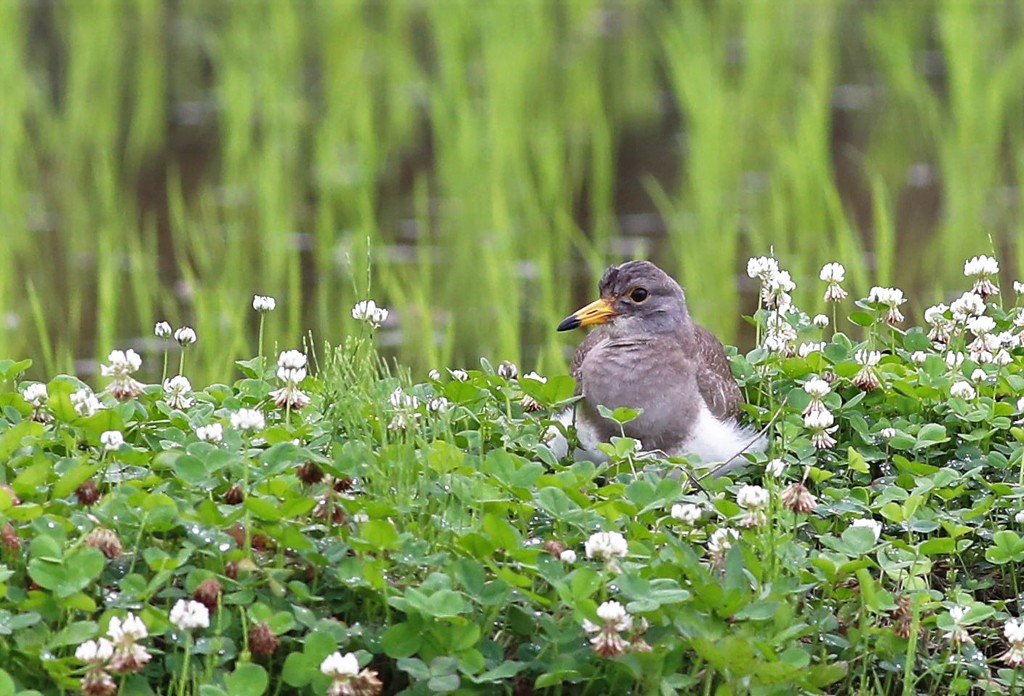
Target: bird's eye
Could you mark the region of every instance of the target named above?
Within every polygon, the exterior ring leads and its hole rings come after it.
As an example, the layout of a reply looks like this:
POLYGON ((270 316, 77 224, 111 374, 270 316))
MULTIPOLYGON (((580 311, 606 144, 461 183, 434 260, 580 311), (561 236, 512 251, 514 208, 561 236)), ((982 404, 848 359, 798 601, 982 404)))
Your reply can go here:
POLYGON ((632 290, 629 296, 631 300, 638 303, 642 302, 646 300, 648 296, 648 291, 643 288, 636 288, 632 290))

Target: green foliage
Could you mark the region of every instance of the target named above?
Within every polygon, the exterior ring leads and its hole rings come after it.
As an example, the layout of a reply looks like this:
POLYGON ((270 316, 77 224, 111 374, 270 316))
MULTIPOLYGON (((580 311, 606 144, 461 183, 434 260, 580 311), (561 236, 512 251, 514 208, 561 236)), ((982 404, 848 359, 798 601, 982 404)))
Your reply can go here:
MULTIPOLYGON (((137 673, 107 666, 126 693, 265 694, 284 685, 294 693, 323 694, 333 681, 320 665, 349 653, 361 679, 382 681, 384 693, 598 692, 603 693, 966 693, 974 680, 1012 691, 1016 673, 992 665, 1006 650, 1001 623, 1020 613, 1017 568, 1024 559, 1024 541, 1014 527, 1024 493, 1024 433, 1021 429, 1024 358, 1018 337, 1020 309, 988 304, 989 329, 939 309, 930 316, 949 333, 942 341, 887 323, 888 306, 860 299, 851 321, 868 329, 864 342, 815 324, 799 310, 760 308, 753 319, 764 344, 742 356, 730 349, 733 371, 748 396, 747 419, 767 426, 768 447, 729 477, 679 477, 689 462, 644 452, 638 441, 612 437, 601 463, 556 459, 550 438, 576 435, 553 418, 575 400, 571 378, 502 377, 483 359, 480 370, 437 372, 421 384, 377 356, 372 332, 363 331, 315 356, 322 369, 295 385, 312 400, 298 408, 279 404, 283 379, 261 358, 238 364, 243 376, 232 385, 215 384, 174 405, 165 390, 148 387, 119 403, 105 392, 98 412, 84 413, 81 381, 61 375, 48 382, 46 403, 30 403, 27 383, 5 394, 0 426, 0 644, 0 686, 10 692, 74 690, 89 671, 79 646, 108 636, 111 619, 133 613, 145 623, 150 661, 137 673), (200 597, 211 579, 219 583, 208 626, 185 632, 168 617, 177 600, 200 597), (240 409, 258 409, 265 421, 249 430, 238 417, 240 409), (996 336, 1005 355, 985 355, 978 335, 996 336), (110 429, 123 433, 124 445, 108 447, 110 429), (811 413, 828 411, 828 425, 814 425, 811 413), (221 439, 204 429, 222 425, 221 439)), ((601 413, 622 424, 638 411, 619 407, 601 413)), ((4 362, 11 385, 24 365, 4 362)))

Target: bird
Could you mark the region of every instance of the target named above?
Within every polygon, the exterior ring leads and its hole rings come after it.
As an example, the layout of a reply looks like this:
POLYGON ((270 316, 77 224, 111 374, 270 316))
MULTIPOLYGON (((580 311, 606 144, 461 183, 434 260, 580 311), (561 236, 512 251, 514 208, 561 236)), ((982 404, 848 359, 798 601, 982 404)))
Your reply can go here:
MULTIPOLYGON (((593 326, 578 348, 569 368, 581 400, 559 419, 565 424, 574 419, 582 450, 575 453, 577 459, 605 460, 596 446, 618 434, 637 439, 645 451, 659 451, 670 456, 698 455, 703 463, 717 463, 716 476, 739 466, 744 451, 763 450, 765 439, 738 422, 743 395, 731 372, 723 345, 709 330, 692 321, 683 288, 669 275, 650 261, 639 260, 608 267, 599 281, 599 298, 566 317, 557 327, 558 332, 593 326), (600 414, 597 407, 643 409, 639 416, 623 425, 600 414)), ((565 457, 568 442, 552 443, 556 454, 565 457)))

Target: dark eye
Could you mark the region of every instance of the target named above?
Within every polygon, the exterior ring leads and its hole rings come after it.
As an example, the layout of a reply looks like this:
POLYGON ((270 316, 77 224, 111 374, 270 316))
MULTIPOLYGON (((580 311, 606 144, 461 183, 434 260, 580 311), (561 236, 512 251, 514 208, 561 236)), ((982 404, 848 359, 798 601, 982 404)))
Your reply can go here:
POLYGON ((631 300, 635 302, 640 303, 646 300, 648 296, 648 291, 643 288, 636 288, 632 290, 629 296, 631 300))

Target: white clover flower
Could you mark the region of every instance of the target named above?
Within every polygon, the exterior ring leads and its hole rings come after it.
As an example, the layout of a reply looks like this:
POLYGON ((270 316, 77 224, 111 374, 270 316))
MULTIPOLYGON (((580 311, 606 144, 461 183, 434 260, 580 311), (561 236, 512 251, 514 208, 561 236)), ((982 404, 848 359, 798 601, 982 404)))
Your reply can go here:
POLYGON ((782 312, 775 312, 768 316, 765 323, 765 335, 762 345, 767 351, 788 355, 792 353, 792 345, 798 335, 796 330, 783 315, 782 312))
POLYGON ((996 275, 999 271, 999 262, 989 256, 977 256, 964 262, 964 275, 971 277, 977 277, 981 275, 996 275))
POLYGON ((795 289, 795 284, 788 272, 779 270, 762 279, 761 300, 766 307, 781 310, 788 308, 792 305, 792 299, 789 293, 795 289))
POLYGON ((165 380, 163 387, 167 404, 172 408, 182 410, 189 408, 195 402, 190 396, 192 388, 190 381, 182 375, 178 375, 165 380))
POLYGON ((435 381, 439 381, 441 376, 439 370, 435 369, 431 369, 428 373, 428 379, 435 381))
POLYGON ((1016 668, 1024 665, 1024 622, 1018 619, 1009 619, 1004 626, 1004 634, 1007 640, 1010 644, 1010 649, 1000 657, 1011 667, 1016 668))
POLYGON ((773 258, 769 257, 757 257, 748 259, 747 268, 747 273, 750 278, 756 278, 763 281, 777 273, 779 269, 777 261, 773 258))
POLYGON ((231 414, 230 421, 233 428, 240 431, 250 431, 261 430, 265 428, 265 421, 264 416, 260 410, 243 408, 231 414))
POLYGON ((311 398, 300 389, 298 385, 305 376, 305 370, 290 370, 283 368, 279 368, 278 375, 286 384, 282 387, 273 391, 269 395, 277 407, 295 410, 299 410, 311 404, 311 398))
POLYGON ((497 374, 501 377, 509 381, 517 379, 518 375, 518 368, 515 363, 508 361, 504 361, 497 367, 497 374))
POLYGON ((111 376, 115 377, 132 374, 138 370, 141 366, 142 361, 140 356, 131 348, 126 351, 116 350, 111 351, 108 356, 108 361, 111 365, 101 365, 101 374, 104 376, 111 376))
POLYGON ((826 328, 830 324, 830 320, 828 316, 824 314, 816 314, 812 319, 812 324, 816 327, 820 329, 826 328))
POLYGON ((307 377, 306 369, 307 359, 306 355, 297 350, 287 350, 279 353, 277 376, 284 384, 282 388, 272 391, 270 397, 278 408, 286 408, 298 411, 311 403, 310 397, 299 389, 299 384, 307 377))
POLYGON ((885 305, 888 309, 886 316, 886 322, 891 324, 901 322, 904 318, 903 314, 899 311, 898 307, 906 302, 902 289, 875 286, 871 290, 868 298, 869 302, 885 305))
POLYGON ((117 617, 112 617, 108 625, 108 635, 114 646, 114 653, 108 665, 109 669, 115 672, 130 673, 138 672, 147 663, 151 660, 151 656, 145 647, 136 642, 148 637, 148 631, 142 620, 130 613, 122 620, 117 617))
POLYGON ((934 325, 940 322, 946 321, 945 312, 950 309, 947 305, 941 303, 927 308, 924 312, 924 317, 926 322, 931 325, 934 325))
POLYGON ((400 387, 394 390, 389 397, 389 402, 395 410, 391 421, 388 426, 388 429, 394 431, 404 431, 414 426, 420 415, 416 410, 419 406, 419 401, 417 397, 405 394, 400 387))
POLYGON ((179 599, 169 613, 169 621, 185 632, 197 629, 208 628, 210 624, 210 618, 209 611, 206 605, 198 601, 179 599))
POLYGON ((403 392, 401 388, 397 388, 389 395, 389 403, 396 409, 408 409, 406 410, 416 409, 419 405, 419 399, 413 395, 408 395, 403 392))
POLYGON ((611 623, 616 625, 617 630, 624 631, 632 629, 632 618, 625 609, 619 602, 613 600, 604 602, 597 608, 597 616, 607 623, 611 623))
POLYGON ((211 423, 211 424, 200 426, 195 429, 197 438, 202 441, 217 443, 221 442, 223 438, 223 426, 219 423, 211 423))
POLYGON ((961 352, 950 352, 945 355, 945 361, 950 369, 954 370, 960 367, 966 358, 966 356, 961 352))
POLYGON ((968 318, 966 324, 968 329, 977 336, 982 336, 990 333, 994 330, 996 325, 994 319, 988 316, 977 316, 968 318))
POLYGON ((770 496, 769 492, 763 487, 755 485, 745 485, 737 492, 737 503, 742 507, 752 509, 764 507, 769 502, 770 496))
POLYGON ((804 415, 804 426, 811 431, 811 442, 817 448, 822 449, 829 448, 836 444, 836 440, 829 434, 834 430, 834 417, 828 410, 822 409, 816 409, 810 411, 804 415))
POLYGON ((168 338, 172 336, 172 329, 169 323, 165 321, 160 321, 155 324, 154 331, 155 336, 162 338, 168 338))
POLYGON ((949 308, 952 314, 954 320, 962 324, 966 323, 967 319, 973 316, 979 316, 984 314, 986 309, 985 299, 976 293, 972 292, 968 292, 952 302, 949 308))
POLYGON ((771 275, 765 282, 767 287, 769 287, 773 292, 778 293, 790 292, 796 288, 795 284, 792 280, 790 273, 788 271, 780 270, 771 275))
POLYGON ((620 636, 620 632, 632 630, 633 624, 632 618, 621 604, 613 600, 602 603, 597 610, 597 614, 604 624, 599 626, 588 620, 584 620, 583 629, 588 633, 596 633, 596 637, 589 639, 595 651, 602 656, 611 657, 622 653, 628 646, 625 640, 620 636))
POLYGON ((183 326, 176 330, 173 335, 175 340, 183 347, 196 343, 197 337, 195 330, 187 326, 183 326))
POLYGON ((874 368, 879 362, 881 358, 881 352, 862 349, 855 352, 855 360, 863 366, 852 379, 853 384, 865 391, 870 391, 881 386, 881 383, 877 373, 874 368))
POLYGON ((78 646, 75 653, 75 657, 82 662, 97 664, 103 664, 110 660, 113 655, 114 649, 113 643, 105 638, 101 638, 97 641, 91 640, 86 641, 78 646))
POLYGON ((814 353, 818 353, 823 352, 826 346, 826 342, 804 342, 799 345, 797 349, 797 353, 799 357, 805 358, 814 353))
POLYGON ((814 376, 802 385, 805 392, 815 399, 820 399, 830 393, 831 389, 828 383, 824 380, 814 376))
POLYGON ((865 527, 871 530, 875 538, 876 543, 879 539, 882 531, 882 525, 878 521, 868 518, 861 518, 853 521, 850 526, 853 527, 865 527))
POLYGON ((781 477, 784 473, 787 466, 787 462, 780 458, 776 458, 768 461, 765 466, 767 473, 777 478, 781 477))
POLYGON ((964 276, 971 277, 990 276, 999 274, 999 266, 997 260, 991 257, 984 255, 971 258, 964 263, 964 276))
POLYGON ((108 626, 108 635, 114 644, 118 645, 143 639, 148 636, 148 631, 144 623, 133 613, 129 612, 123 620, 115 616, 110 619, 108 626))
POLYGON ((1024 622, 1020 619, 1009 619, 1004 626, 1004 634, 1008 641, 1015 643, 1024 643, 1024 622))
POLYGON ((334 652, 325 658, 320 665, 320 671, 334 680, 347 680, 355 678, 359 673, 359 667, 358 660, 353 653, 347 653, 343 655, 339 652, 334 652))
POLYGON ((970 358, 974 361, 980 364, 987 364, 995 361, 995 354, 1000 350, 1001 342, 999 335, 984 333, 979 335, 972 341, 968 347, 970 358))
POLYGON ((112 430, 110 431, 106 431, 101 434, 99 440, 104 446, 106 451, 114 451, 120 449, 124 442, 123 434, 120 431, 112 430))
POLYGON ((386 321, 389 314, 388 310, 382 307, 378 307, 373 300, 364 300, 356 303, 352 310, 352 317, 358 321, 362 321, 374 328, 379 328, 386 321))
POLYGON ((819 274, 819 279, 828 283, 823 298, 827 302, 838 302, 845 298, 848 293, 840 285, 845 278, 845 269, 841 264, 832 262, 824 265, 819 274))
POLYGON ((845 279, 845 267, 839 263, 834 262, 830 263, 826 263, 822 268, 819 274, 820 280, 831 283, 842 283, 845 279))
POLYGON ((999 266, 997 260, 991 257, 983 255, 972 258, 964 263, 964 276, 976 278, 972 291, 984 298, 999 293, 998 287, 992 282, 991 278, 999 274, 999 266))
POLYGON ((577 559, 577 554, 573 549, 568 549, 563 551, 559 555, 559 559, 563 562, 570 565, 576 563, 577 559))
POLYGON ((707 546, 710 553, 715 556, 721 556, 732 546, 732 542, 739 539, 739 531, 728 527, 721 527, 711 534, 707 542, 707 546))
POLYGON ((351 313, 353 318, 360 321, 370 322, 372 319, 377 308, 375 301, 371 300, 363 300, 356 303, 353 307, 351 313))
POLYGON ((1024 294, 1024 283, 1017 281, 1013 281, 1013 289, 1016 295, 1020 295, 1024 294))
POLYGON ((1020 397, 1016 403, 1017 409, 1020 412, 1024 412, 1024 397, 1020 397))
POLYGON ((388 429, 392 431, 402 431, 407 430, 414 426, 420 414, 401 410, 397 410, 388 425, 388 429))
POLYGON ((461 369, 449 369, 448 371, 452 378, 458 381, 463 382, 467 381, 469 376, 467 372, 461 369))
POLYGON ((1020 510, 1015 514, 1014 519, 1017 524, 1024 524, 1024 510, 1020 510))
POLYGON ((959 381, 950 386, 950 395, 954 397, 969 401, 976 398, 976 392, 973 386, 969 383, 965 381, 959 381))
POLYGON ((304 369, 307 365, 307 356, 299 350, 286 350, 279 353, 278 364, 279 368, 292 369, 304 369))
POLYGON ((949 609, 950 619, 954 625, 953 629, 945 633, 944 636, 948 641, 954 645, 960 645, 970 643, 974 643, 966 628, 961 623, 968 610, 967 606, 954 606, 949 609))
MULTIPOLYGON (((122 638, 129 638, 133 640, 139 640, 148 637, 148 629, 140 618, 133 613, 129 612, 126 616, 121 625, 121 634, 122 638)), ((109 628, 108 634, 113 634, 113 629, 109 628)))
POLYGON ((278 367, 276 374, 279 380, 293 386, 297 385, 303 381, 307 377, 307 372, 305 368, 278 367))
POLYGON ((769 491, 758 485, 745 485, 737 492, 737 503, 748 511, 739 523, 743 526, 748 527, 760 526, 767 521, 766 515, 763 509, 769 502, 770 496, 769 491))
POLYGON ((915 351, 910 356, 913 363, 919 364, 923 364, 927 359, 928 353, 924 351, 915 351))
POLYGON ((702 514, 701 508, 697 505, 692 503, 675 504, 671 507, 670 514, 672 518, 683 522, 690 525, 696 524, 699 520, 702 514))
POLYGON ((48 397, 48 390, 46 384, 38 383, 33 383, 26 386, 22 391, 22 395, 26 402, 37 409, 42 407, 46 404, 48 397))
POLYGON ((897 436, 898 432, 896 428, 892 427, 887 427, 882 429, 879 433, 880 437, 884 440, 889 440, 897 436))
POLYGON ((369 515, 364 512, 357 512, 352 517, 352 521, 357 524, 364 524, 370 520, 369 515))
POLYGON ((925 310, 924 314, 925 320, 930 326, 928 337, 931 341, 942 343, 948 343, 955 323, 946 317, 946 312, 951 308, 942 303, 932 306, 925 310))
POLYGON ((84 417, 88 417, 93 415, 104 407, 94 393, 88 388, 84 388, 72 393, 69 398, 77 414, 84 417))
POLYGON ((1013 359, 1010 353, 1004 349, 1000 349, 993 357, 992 362, 999 366, 1005 367, 1012 363, 1013 359))
POLYGON ((622 534, 615 531, 609 532, 598 532, 590 536, 585 543, 585 553, 588 558, 608 561, 617 558, 624 558, 628 553, 628 545, 622 534))
POLYGON ((971 377, 971 381, 976 382, 984 382, 988 380, 988 374, 982 368, 977 368, 972 372, 971 377))
POLYGON ((134 350, 130 349, 126 351, 112 350, 108 356, 109 365, 101 365, 101 372, 103 376, 115 378, 108 390, 111 394, 120 401, 124 401, 137 397, 142 391, 145 386, 133 378, 132 374, 141 368, 142 359, 134 350))
POLYGON ((542 404, 531 396, 527 394, 521 399, 520 404, 525 412, 535 412, 540 410, 544 407, 542 404))
POLYGON ((428 411, 436 413, 445 413, 450 407, 450 402, 444 397, 437 396, 439 397, 434 397, 428 400, 426 406, 428 411))
POLYGON ((523 376, 523 379, 530 379, 542 383, 547 383, 547 378, 541 375, 534 371, 532 371, 523 376))
POLYGON ((276 299, 270 296, 254 295, 252 303, 253 309, 261 313, 273 311, 276 307, 276 299))
POLYGON ((896 295, 896 289, 887 287, 873 286, 870 291, 868 297, 869 302, 888 305, 894 301, 901 299, 901 295, 896 295))
POLYGON ((842 302, 848 294, 838 282, 830 282, 825 288, 825 294, 820 297, 826 302, 842 302))
POLYGON ((108 667, 111 671, 122 673, 134 673, 140 671, 152 658, 146 647, 136 643, 131 642, 121 646, 117 646, 108 667))

